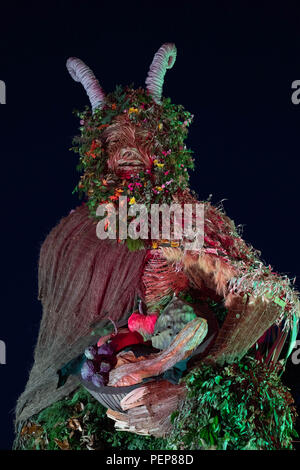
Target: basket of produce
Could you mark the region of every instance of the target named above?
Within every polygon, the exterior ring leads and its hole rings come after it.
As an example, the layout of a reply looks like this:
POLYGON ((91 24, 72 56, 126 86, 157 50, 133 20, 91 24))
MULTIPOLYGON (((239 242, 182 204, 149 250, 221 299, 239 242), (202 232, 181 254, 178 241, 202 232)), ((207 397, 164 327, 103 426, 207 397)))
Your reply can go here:
POLYGON ((79 374, 82 385, 103 405, 109 409, 108 414, 119 418, 130 410, 142 407, 151 396, 151 406, 153 406, 161 393, 166 393, 171 397, 178 399, 183 395, 183 389, 178 383, 180 378, 188 369, 188 363, 191 358, 200 354, 206 346, 203 342, 207 335, 207 321, 203 318, 197 316, 192 307, 174 297, 159 317, 155 315, 144 315, 136 311, 128 318, 128 324, 119 329, 115 328, 115 332, 110 335, 100 338, 96 344, 92 345, 85 350, 79 374))

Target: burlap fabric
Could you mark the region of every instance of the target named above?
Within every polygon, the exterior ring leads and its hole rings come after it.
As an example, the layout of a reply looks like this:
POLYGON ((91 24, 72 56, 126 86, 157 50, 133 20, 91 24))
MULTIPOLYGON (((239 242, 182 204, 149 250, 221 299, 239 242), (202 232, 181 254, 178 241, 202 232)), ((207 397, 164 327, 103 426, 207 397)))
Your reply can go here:
POLYGON ((50 232, 42 246, 40 254, 38 275, 39 295, 43 308, 43 312, 37 344, 34 353, 34 363, 25 390, 17 402, 16 415, 17 428, 27 419, 73 391, 78 384, 76 377, 70 376, 64 386, 57 389, 58 371, 64 364, 81 353, 86 346, 92 344, 97 339, 92 334, 96 327, 110 323, 109 317, 115 321, 122 321, 129 315, 137 295, 142 296, 141 278, 146 256, 146 250, 130 252, 126 246, 109 240, 99 240, 96 235, 96 222, 89 217, 87 206, 82 205, 66 217, 50 232))

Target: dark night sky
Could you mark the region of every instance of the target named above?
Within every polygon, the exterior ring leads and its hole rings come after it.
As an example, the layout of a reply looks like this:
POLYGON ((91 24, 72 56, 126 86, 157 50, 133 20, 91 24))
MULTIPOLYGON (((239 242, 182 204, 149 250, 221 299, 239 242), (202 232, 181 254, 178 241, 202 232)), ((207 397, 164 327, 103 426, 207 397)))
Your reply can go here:
POLYGON ((1 261, 2 281, 0 337, 7 344, 7 365, 0 366, 0 448, 10 448, 13 437, 13 418, 16 399, 24 389, 31 365, 41 316, 41 307, 37 299, 37 265, 40 246, 50 229, 79 202, 71 193, 77 182, 76 157, 68 150, 80 124, 72 113, 73 108, 82 109, 88 101, 82 87, 73 81, 66 70, 65 63, 68 56, 78 56, 91 67, 105 90, 110 92, 118 84, 142 86, 154 54, 164 42, 175 42, 178 50, 176 65, 166 74, 164 95, 183 105, 195 115, 187 145, 195 151, 196 169, 191 178, 192 185, 202 199, 212 194, 214 204, 225 198, 224 208, 237 224, 244 224, 244 238, 261 251, 263 259, 276 270, 300 278, 299 232, 299 204, 300 198, 299 169, 300 107, 291 103, 291 82, 300 78, 300 8, 291 3, 280 8, 270 2, 260 2, 259 7, 250 2, 207 2, 211 7, 203 6, 204 2, 96 2, 51 2, 1 5, 0 58, 0 79, 7 83, 7 104, 0 107, 0 132, 2 211, 2 252, 1 261))

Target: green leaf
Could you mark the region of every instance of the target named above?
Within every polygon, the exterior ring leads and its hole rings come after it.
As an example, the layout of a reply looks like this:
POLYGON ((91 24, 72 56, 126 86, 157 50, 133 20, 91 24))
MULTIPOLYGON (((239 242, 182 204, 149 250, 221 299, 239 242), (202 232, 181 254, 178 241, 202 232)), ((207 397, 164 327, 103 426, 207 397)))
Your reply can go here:
POLYGON ((298 324, 298 320, 295 313, 293 315, 292 329, 291 327, 290 340, 289 347, 287 352, 286 359, 289 357, 293 349, 294 348, 298 333, 299 328, 298 324))

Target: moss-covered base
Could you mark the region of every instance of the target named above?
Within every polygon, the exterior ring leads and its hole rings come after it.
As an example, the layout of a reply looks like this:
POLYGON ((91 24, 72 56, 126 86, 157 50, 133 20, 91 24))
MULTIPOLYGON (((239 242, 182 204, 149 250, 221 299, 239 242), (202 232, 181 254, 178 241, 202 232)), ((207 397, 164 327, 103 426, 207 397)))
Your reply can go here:
POLYGON ((282 383, 275 367, 268 368, 249 356, 224 367, 204 363, 199 367, 192 370, 184 380, 188 389, 186 398, 176 412, 172 415, 173 428, 167 444, 174 449, 182 449, 251 450, 272 450, 293 449, 294 440, 298 437, 295 427, 297 414, 294 401, 289 389, 282 383))
POLYGON ((124 450, 148 449, 157 450, 166 448, 166 441, 162 439, 157 439, 152 437, 142 436, 130 433, 117 431, 114 428, 114 422, 106 417, 106 409, 99 403, 84 389, 80 387, 70 396, 60 401, 55 403, 35 416, 24 425, 15 443, 15 448, 21 450, 101 450, 109 449, 124 450))

